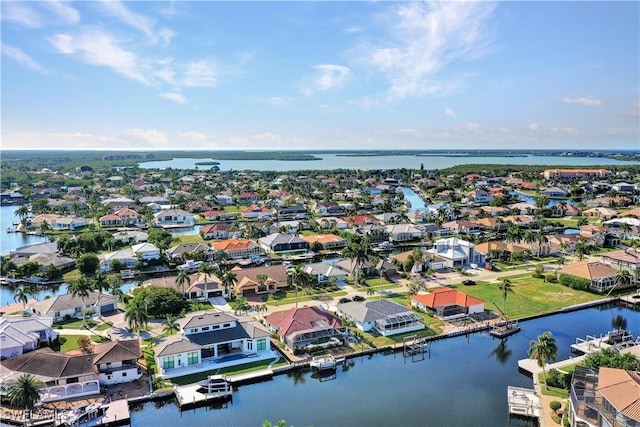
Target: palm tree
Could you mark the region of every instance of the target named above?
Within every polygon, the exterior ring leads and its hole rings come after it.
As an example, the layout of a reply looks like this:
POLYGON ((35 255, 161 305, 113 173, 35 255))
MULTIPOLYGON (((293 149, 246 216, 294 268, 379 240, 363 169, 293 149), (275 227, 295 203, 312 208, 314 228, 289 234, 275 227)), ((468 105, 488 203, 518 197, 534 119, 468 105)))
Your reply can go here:
POLYGON ((539 367, 542 367, 543 371, 543 376, 545 379, 545 385, 548 390, 548 386, 546 383, 546 365, 547 361, 552 362, 557 358, 558 352, 557 342, 550 331, 547 331, 538 336, 537 340, 531 340, 528 351, 528 355, 530 359, 536 360, 539 367))
POLYGON ((205 282, 207 282, 209 277, 216 274, 217 269, 212 265, 212 264, 205 262, 199 265, 198 272, 204 275, 205 277, 205 282))
POLYGON ((180 326, 177 317, 168 314, 166 318, 162 323, 164 331, 168 332, 170 336, 175 330, 179 330, 180 326))
POLYGON ((191 278, 188 271, 186 270, 181 270, 178 274, 176 280, 176 285, 180 286, 182 291, 182 295, 185 295, 185 285, 184 287, 185 281, 190 287, 191 283, 191 278))
POLYGON ((614 285, 608 292, 607 296, 609 296, 616 287, 620 287, 623 288, 630 285, 633 280, 633 276, 629 270, 620 270, 614 278, 614 285))
POLYGON ((8 392, 8 396, 12 405, 29 410, 33 409, 34 405, 39 401, 41 394, 41 389, 46 386, 44 383, 30 374, 24 374, 19 377, 15 383, 11 385, 8 392))
POLYGON ((500 283, 499 285, 498 285, 502 295, 503 301, 503 314, 506 318, 506 300, 509 293, 514 293, 513 286, 514 288, 514 286, 508 278, 504 278, 500 283))
POLYGON ((103 292, 103 291, 107 291, 111 289, 111 284, 109 283, 108 276, 100 271, 98 271, 95 275, 93 279, 93 289, 99 292, 98 298, 97 307, 100 307, 100 302, 103 292))
POLYGON ((137 298, 133 298, 127 305, 125 313, 125 318, 128 322, 129 328, 134 332, 140 337, 140 331, 147 325, 148 321, 147 307, 144 300, 137 298))
POLYGON ((74 297, 80 297, 82 304, 82 324, 83 328, 86 328, 85 303, 84 304, 85 299, 89 296, 90 292, 93 291, 93 284, 87 280, 85 276, 83 276, 78 279, 72 280, 68 283, 67 287, 67 291, 74 297))
POLYGON ((540 258, 542 245, 547 243, 548 239, 543 230, 539 230, 535 232, 535 240, 537 244, 538 248, 537 254, 540 258))
POLYGON ((14 292, 14 301, 18 302, 22 302, 23 308, 24 311, 26 307, 26 303, 27 303, 29 298, 28 297, 30 293, 30 289, 26 286, 24 285, 16 288, 14 292))
POLYGON ((298 305, 298 286, 307 286, 311 282, 311 278, 310 274, 305 271, 303 264, 297 264, 293 268, 288 270, 287 273, 295 287, 295 307, 297 311, 298 305))
POLYGON ((522 233, 520 228, 516 226, 512 226, 507 229, 506 233, 506 237, 505 239, 507 243, 513 243, 518 242, 520 241, 522 237, 522 233))
POLYGON ((584 239, 579 239, 579 240, 576 244, 574 250, 575 252, 578 256, 580 261, 584 260, 585 255, 589 255, 590 251, 590 247, 589 246, 584 239))
POLYGON ((26 219, 29 215, 30 211, 27 205, 21 205, 14 213, 14 215, 18 216, 20 221, 23 226, 26 222, 26 219))
POLYGON ((238 282, 236 273, 230 270, 223 274, 222 279, 221 277, 221 282, 225 290, 227 297, 231 296, 230 295, 229 289, 234 288, 237 283, 238 282))
POLYGON ((364 263, 369 260, 369 256, 367 253, 366 249, 363 245, 355 243, 351 243, 344 248, 342 254, 346 257, 351 259, 355 274, 355 284, 357 285, 359 282, 359 273, 364 263))

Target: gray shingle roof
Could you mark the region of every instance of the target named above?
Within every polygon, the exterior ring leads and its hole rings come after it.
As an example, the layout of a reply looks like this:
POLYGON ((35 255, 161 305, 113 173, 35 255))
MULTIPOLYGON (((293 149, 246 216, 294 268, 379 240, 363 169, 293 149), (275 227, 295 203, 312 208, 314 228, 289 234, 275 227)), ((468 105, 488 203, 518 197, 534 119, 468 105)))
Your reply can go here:
POLYGON ((353 318, 362 323, 371 322, 404 313, 412 313, 412 311, 406 307, 394 302, 387 300, 377 300, 379 301, 355 302, 351 302, 338 305, 338 309, 353 318))

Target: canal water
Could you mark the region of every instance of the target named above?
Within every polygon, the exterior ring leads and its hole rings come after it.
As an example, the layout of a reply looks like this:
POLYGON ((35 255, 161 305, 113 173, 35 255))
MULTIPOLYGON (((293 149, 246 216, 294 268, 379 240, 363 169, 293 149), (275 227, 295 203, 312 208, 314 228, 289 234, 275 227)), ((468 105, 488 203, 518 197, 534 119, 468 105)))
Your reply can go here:
POLYGON ((134 405, 131 423, 133 427, 180 425, 184 427, 208 425, 237 426, 260 426, 265 419, 274 422, 284 419, 288 425, 303 426, 465 426, 488 427, 534 425, 508 416, 507 389, 509 385, 532 388, 532 380, 518 371, 517 361, 526 357, 530 341, 549 329, 558 342, 559 360, 571 357, 570 347, 577 337, 604 334, 611 329, 612 319, 619 315, 626 319, 628 327, 636 332, 640 324, 640 312, 608 305, 522 322, 522 331, 502 342, 485 332, 433 342, 430 354, 422 361, 404 360, 400 353, 359 357, 351 360, 345 368, 338 368, 335 377, 318 378, 310 372, 299 372, 280 375, 268 381, 239 387, 228 404, 180 411, 172 400, 134 405))

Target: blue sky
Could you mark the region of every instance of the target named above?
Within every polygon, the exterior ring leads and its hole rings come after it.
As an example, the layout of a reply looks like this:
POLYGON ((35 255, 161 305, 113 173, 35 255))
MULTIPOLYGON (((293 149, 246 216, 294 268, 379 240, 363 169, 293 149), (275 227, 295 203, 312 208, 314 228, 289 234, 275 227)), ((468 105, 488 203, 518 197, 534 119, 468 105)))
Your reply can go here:
POLYGON ((212 149, 464 149, 469 148, 640 149, 640 2, 615 2, 414 2, 366 1, 230 2, 216 1, 124 2, 110 1, 1 1, 2 149, 212 149))

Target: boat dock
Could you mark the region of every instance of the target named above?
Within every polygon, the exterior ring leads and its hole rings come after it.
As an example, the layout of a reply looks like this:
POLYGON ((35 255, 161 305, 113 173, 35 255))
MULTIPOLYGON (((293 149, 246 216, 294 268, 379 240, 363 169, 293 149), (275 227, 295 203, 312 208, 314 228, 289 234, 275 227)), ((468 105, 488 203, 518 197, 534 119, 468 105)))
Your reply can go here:
POLYGON ((608 348, 612 346, 608 343, 608 336, 606 335, 598 337, 589 335, 584 339, 580 338, 576 338, 576 343, 571 345, 572 351, 581 354, 589 354, 597 352, 605 348, 608 348))
POLYGON ((540 417, 541 413, 541 408, 540 399, 535 390, 512 386, 508 386, 508 395, 509 415, 515 415, 536 418, 540 417))
POLYGON ((103 405, 101 409, 104 411, 103 415, 91 420, 85 424, 89 427, 98 426, 109 426, 126 424, 130 424, 130 414, 128 402, 126 399, 119 399, 103 405))
POLYGON ((619 298, 622 303, 626 305, 635 307, 636 305, 640 304, 640 292, 634 294, 622 296, 619 298))
POLYGON ((210 393, 206 391, 198 384, 191 384, 177 387, 174 390, 178 403, 181 409, 186 406, 193 406, 201 404, 206 404, 207 402, 223 398, 231 397, 233 393, 233 389, 230 383, 224 389, 217 389, 210 393))

